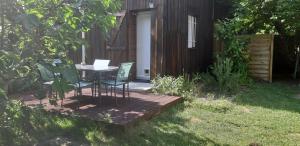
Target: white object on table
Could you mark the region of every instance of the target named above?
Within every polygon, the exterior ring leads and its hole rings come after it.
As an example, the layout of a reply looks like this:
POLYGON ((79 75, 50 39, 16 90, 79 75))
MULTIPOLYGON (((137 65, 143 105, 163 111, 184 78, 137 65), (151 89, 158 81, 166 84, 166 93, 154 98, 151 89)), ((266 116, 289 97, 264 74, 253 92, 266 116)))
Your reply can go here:
POLYGON ((107 68, 109 66, 110 60, 105 60, 97 59, 95 60, 93 65, 95 69, 107 68))

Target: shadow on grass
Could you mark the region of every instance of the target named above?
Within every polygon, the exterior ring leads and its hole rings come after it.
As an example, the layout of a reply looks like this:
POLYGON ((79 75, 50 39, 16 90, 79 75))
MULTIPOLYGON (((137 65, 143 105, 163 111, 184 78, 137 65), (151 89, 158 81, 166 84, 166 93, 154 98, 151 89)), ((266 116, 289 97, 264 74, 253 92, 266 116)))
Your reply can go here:
POLYGON ((266 83, 258 83, 256 84, 255 84, 247 91, 242 92, 234 101, 236 104, 243 105, 257 106, 272 109, 279 110, 283 110, 300 113, 300 98, 298 100, 297 97, 300 97, 300 89, 298 86, 289 84, 277 83, 270 84, 266 83))
POLYGON ((147 122, 140 123, 140 125, 129 130, 123 133, 121 132, 112 131, 107 135, 114 137, 117 144, 122 145, 132 145, 136 146, 145 145, 174 145, 178 146, 191 145, 199 146, 204 145, 221 145, 205 137, 197 136, 195 131, 191 132, 187 130, 187 123, 189 119, 185 119, 177 115, 185 108, 184 104, 179 104, 174 107, 168 110, 152 120, 147 122))
MULTIPOLYGON (((161 115, 151 121, 146 122, 141 122, 138 126, 132 127, 126 131, 117 127, 108 126, 102 123, 74 118, 63 117, 59 115, 50 114, 43 111, 35 111, 30 112, 30 117, 23 124, 27 125, 27 131, 23 133, 29 137, 17 137, 19 142, 10 143, 9 141, 5 142, 14 145, 30 145, 36 143, 39 145, 53 145, 53 143, 49 144, 49 141, 58 137, 62 138, 66 138, 71 141, 71 145, 80 145, 84 144, 89 145, 91 144, 96 145, 138 145, 136 146, 145 145, 180 145, 178 146, 187 145, 221 145, 205 137, 196 136, 196 132, 189 132, 186 130, 186 123, 188 119, 181 118, 177 113, 184 109, 184 104, 179 104, 172 108, 171 108, 161 115)), ((16 140, 16 137, 11 137, 11 140, 16 140)))

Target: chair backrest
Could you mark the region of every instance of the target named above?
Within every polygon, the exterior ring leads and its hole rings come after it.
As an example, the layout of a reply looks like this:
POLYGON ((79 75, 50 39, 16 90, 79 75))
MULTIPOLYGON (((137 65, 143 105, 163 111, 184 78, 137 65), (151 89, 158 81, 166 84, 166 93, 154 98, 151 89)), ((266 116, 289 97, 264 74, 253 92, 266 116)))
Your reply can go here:
POLYGON ((121 64, 118 71, 116 80, 119 81, 128 81, 131 69, 134 63, 130 62, 126 63, 121 63, 121 64))
POLYGON ((79 74, 74 64, 70 65, 64 65, 64 66, 61 73, 62 74, 62 78, 66 80, 69 83, 74 84, 79 82, 79 74))
POLYGON ((46 82, 51 81, 55 80, 54 79, 54 75, 53 72, 48 69, 48 68, 41 64, 37 63, 36 65, 38 69, 41 79, 46 82))
POLYGON ((94 68, 107 68, 110 62, 110 60, 107 60, 95 59, 94 64, 93 63, 94 68))

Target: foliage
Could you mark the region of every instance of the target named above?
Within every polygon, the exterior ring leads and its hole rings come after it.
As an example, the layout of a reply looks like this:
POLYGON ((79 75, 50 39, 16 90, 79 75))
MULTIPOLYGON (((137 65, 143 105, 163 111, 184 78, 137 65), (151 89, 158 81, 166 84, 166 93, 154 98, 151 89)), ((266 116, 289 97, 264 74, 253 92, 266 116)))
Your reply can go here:
POLYGON ((170 95, 174 95, 183 97, 188 100, 190 100, 196 97, 199 97, 201 93, 200 87, 199 80, 200 80, 199 75, 194 75, 191 81, 188 76, 181 76, 177 77, 169 76, 165 76, 163 77, 159 76, 152 80, 153 87, 152 89, 154 93, 170 95))
POLYGON ((120 8, 120 4, 119 0, 76 0, 72 1, 66 0, 46 0, 42 1, 38 0, 1 0, 0 11, 0 69, 0 80, 4 80, 6 82, 10 82, 11 80, 26 77, 35 80, 37 75, 32 73, 35 71, 34 65, 38 60, 57 57, 64 58, 68 58, 67 54, 71 51, 80 48, 82 44, 86 44, 86 41, 80 37, 81 32, 87 32, 96 27, 102 28, 105 33, 109 28, 115 24, 115 17, 111 14, 115 12, 120 8))
POLYGON ((211 73, 214 78, 210 77, 210 73, 203 74, 207 79, 202 77, 203 81, 206 85, 211 86, 216 85, 220 93, 221 92, 232 92, 236 91, 241 84, 247 84, 251 81, 248 75, 248 65, 250 58, 249 54, 246 47, 247 43, 247 40, 243 38, 238 36, 239 32, 241 31, 240 24, 233 20, 225 20, 217 22, 215 27, 216 29, 215 33, 215 37, 220 41, 224 43, 224 47, 223 50, 217 50, 219 51, 214 64, 211 68, 211 73))
POLYGON ((169 95, 178 95, 180 94, 180 90, 182 89, 184 81, 184 77, 182 76, 176 78, 172 76, 167 76, 163 77, 159 76, 152 80, 153 87, 153 91, 156 93, 161 93, 169 95))
POLYGON ((58 93, 52 97, 54 98, 49 99, 51 104, 57 105, 56 104, 56 103, 58 99, 63 100, 65 97, 65 93, 72 90, 73 89, 72 87, 65 79, 61 78, 55 78, 54 82, 52 87, 54 92, 58 93))
POLYGON ((48 60, 43 60, 45 61, 40 62, 54 75, 53 83, 52 85, 48 85, 42 86, 37 87, 37 89, 35 93, 35 97, 41 101, 42 99, 46 98, 47 94, 47 90, 49 92, 48 95, 50 97, 49 100, 50 104, 55 105, 57 105, 57 100, 63 100, 65 97, 65 93, 70 91, 75 88, 66 81, 66 79, 62 78, 62 73, 69 65, 68 66, 69 63, 62 60, 63 63, 62 63, 58 65, 52 65, 52 61, 48 60))
POLYGON ((241 28, 240 28, 239 24, 232 20, 225 20, 223 21, 219 21, 216 25, 216 35, 215 33, 216 38, 224 43, 224 47, 221 53, 220 51, 219 53, 222 58, 216 58, 218 59, 227 58, 231 60, 233 62, 232 71, 233 72, 241 75, 240 78, 241 81, 247 82, 248 78, 248 65, 250 58, 248 51, 246 47, 247 43, 247 39, 238 36, 238 33, 241 28))
POLYGON ((235 17, 233 18, 240 24, 240 28, 243 28, 245 32, 252 33, 277 33, 283 35, 293 35, 300 30, 300 0, 257 0, 253 1, 249 0, 237 0, 233 2, 235 7, 234 13, 235 17))
POLYGON ((239 72, 234 72, 234 66, 233 61, 228 58, 222 59, 224 58, 218 57, 216 62, 212 68, 212 73, 216 78, 217 85, 219 89, 220 92, 228 92, 237 91, 240 85, 240 80, 241 74, 240 76, 239 72))
POLYGON ((23 122, 29 120, 29 112, 20 105, 22 105, 20 101, 19 102, 15 101, 11 101, 13 102, 8 102, 8 103, 5 107, 4 111, 1 112, 0 121, 0 145, 22 145, 23 143, 14 138, 18 137, 22 137, 26 139, 30 137, 30 135, 26 134, 29 129, 30 131, 31 127, 27 127, 27 122, 23 122))
POLYGON ((5 108, 7 101, 7 96, 4 90, 0 88, 0 115, 2 115, 3 111, 5 108))
POLYGON ((210 72, 200 74, 201 83, 204 85, 204 88, 207 92, 212 91, 217 91, 219 94, 218 98, 222 97, 220 95, 229 93, 230 94, 237 93, 237 92, 240 87, 244 82, 241 79, 241 74, 233 71, 233 61, 228 58, 223 58, 219 56, 217 56, 217 60, 216 61, 211 68, 210 72))

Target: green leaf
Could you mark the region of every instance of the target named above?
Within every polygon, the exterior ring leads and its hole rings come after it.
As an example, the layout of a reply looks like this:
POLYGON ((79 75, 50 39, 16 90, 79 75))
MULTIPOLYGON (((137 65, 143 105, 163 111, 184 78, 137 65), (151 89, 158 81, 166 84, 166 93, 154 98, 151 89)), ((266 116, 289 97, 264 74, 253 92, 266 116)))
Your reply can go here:
POLYGON ((22 24, 25 28, 26 30, 31 31, 36 27, 37 27, 41 24, 40 23, 38 19, 37 16, 36 16, 32 14, 22 14, 18 16, 17 16, 15 20, 18 23, 22 24))

